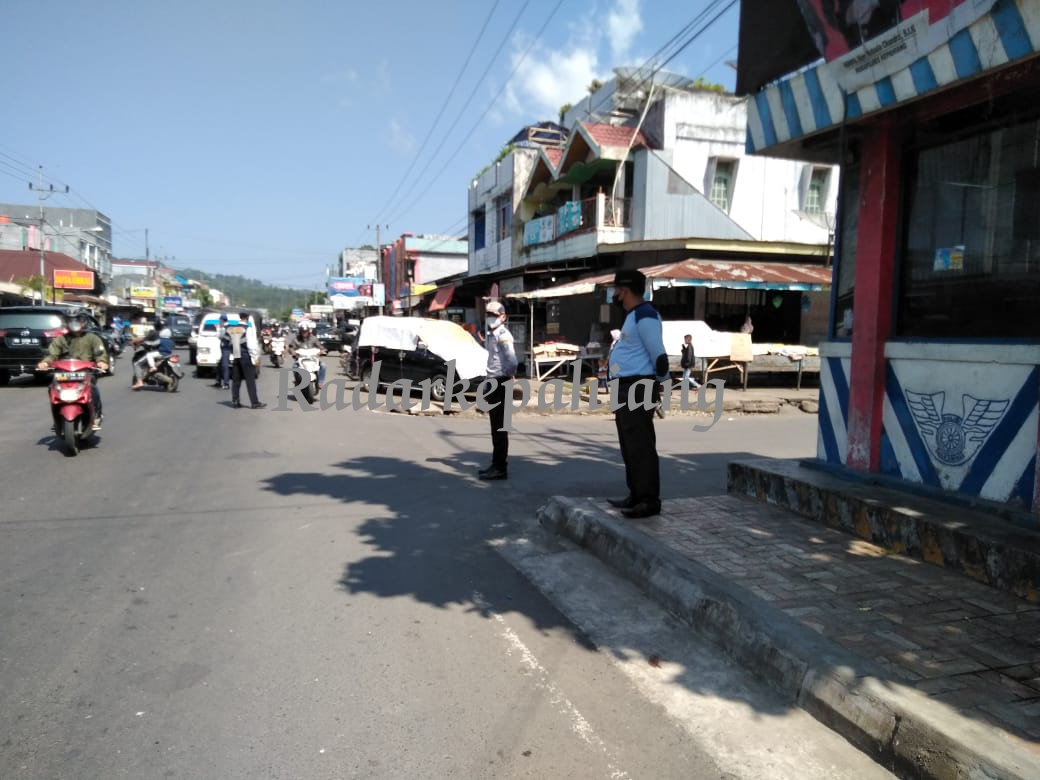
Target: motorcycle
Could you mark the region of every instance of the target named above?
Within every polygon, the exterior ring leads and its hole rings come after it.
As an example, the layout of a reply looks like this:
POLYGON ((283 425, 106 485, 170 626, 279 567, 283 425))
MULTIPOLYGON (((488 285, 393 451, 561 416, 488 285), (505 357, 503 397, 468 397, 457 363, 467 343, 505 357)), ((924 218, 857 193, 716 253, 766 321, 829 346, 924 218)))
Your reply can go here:
POLYGON ((69 454, 73 456, 78 454, 81 444, 93 436, 94 413, 93 396, 94 391, 93 378, 97 368, 95 362, 68 359, 54 361, 51 365, 53 373, 49 391, 54 433, 62 439, 69 454))
POLYGON ((308 403, 313 403, 318 393, 318 381, 320 365, 319 348, 315 347, 301 347, 296 350, 296 359, 293 367, 309 374, 310 381, 300 390, 308 403))
POLYGON ((276 368, 280 367, 282 362, 282 356, 285 350, 285 338, 280 334, 272 337, 270 351, 272 365, 276 368))
POLYGON ((262 352, 266 354, 270 354, 272 349, 272 342, 273 340, 271 332, 266 328, 261 331, 261 338, 262 352))
POLYGON ((145 373, 141 381, 147 386, 158 386, 171 393, 177 391, 180 379, 184 377, 184 371, 180 364, 180 359, 177 354, 157 358, 155 370, 145 373))

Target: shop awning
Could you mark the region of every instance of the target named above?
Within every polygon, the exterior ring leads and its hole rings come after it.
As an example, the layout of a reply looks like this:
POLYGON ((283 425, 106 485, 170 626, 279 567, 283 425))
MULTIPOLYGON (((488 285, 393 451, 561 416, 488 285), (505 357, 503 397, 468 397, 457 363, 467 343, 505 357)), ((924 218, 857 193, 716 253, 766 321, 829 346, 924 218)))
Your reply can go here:
POLYGON ((824 266, 790 263, 709 261, 705 260, 689 259, 675 263, 647 267, 639 269, 650 279, 654 289, 685 286, 695 286, 713 288, 794 291, 817 291, 829 288, 832 282, 832 269, 824 266))
MULTIPOLYGON (((817 291, 829 288, 832 282, 832 269, 828 267, 793 263, 711 261, 707 260, 688 259, 683 261, 640 268, 654 289, 688 286, 713 288, 793 291, 817 291)), ((530 300, 547 299, 594 293, 597 287, 609 287, 613 283, 613 272, 534 291, 511 294, 507 297, 530 300)))
POLYGON ((455 289, 455 285, 449 285, 438 288, 428 308, 430 313, 446 309, 452 301, 455 289))

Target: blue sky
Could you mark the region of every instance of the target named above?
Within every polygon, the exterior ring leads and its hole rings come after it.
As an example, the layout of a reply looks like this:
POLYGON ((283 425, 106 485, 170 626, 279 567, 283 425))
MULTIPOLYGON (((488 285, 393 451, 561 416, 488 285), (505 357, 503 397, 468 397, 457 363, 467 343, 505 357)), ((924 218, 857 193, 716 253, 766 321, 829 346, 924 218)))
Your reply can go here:
MULTIPOLYGON (((47 181, 71 185, 72 195, 51 198, 53 205, 97 208, 113 219, 116 256, 143 256, 146 227, 152 256, 176 257, 175 265, 250 276, 275 284, 315 289, 342 247, 374 244, 377 219, 388 234, 464 234, 469 181, 525 123, 556 118, 560 104, 579 101, 592 78, 607 80, 616 65, 640 66, 704 9, 729 4, 659 0, 387 0, 361 3, 354 0, 180 0, 174 4, 136 0, 9 0, 4 5, 4 62, 7 116, 0 132, 0 202, 36 203, 26 184, 42 164, 47 181)), ((738 3, 668 65, 667 69, 734 88, 735 72, 724 62, 736 59, 738 3)))

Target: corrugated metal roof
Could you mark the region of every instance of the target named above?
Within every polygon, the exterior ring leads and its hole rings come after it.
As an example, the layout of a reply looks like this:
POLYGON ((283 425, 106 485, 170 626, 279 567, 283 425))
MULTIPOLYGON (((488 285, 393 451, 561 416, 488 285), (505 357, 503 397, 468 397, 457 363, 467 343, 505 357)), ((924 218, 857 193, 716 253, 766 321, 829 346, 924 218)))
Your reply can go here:
MULTIPOLYGON (((40 255, 39 250, 0 250, 0 280, 12 282, 18 279, 27 279, 40 274, 40 255)), ((89 266, 63 253, 44 251, 45 276, 50 280, 55 269, 61 270, 94 271, 89 266)))
POLYGON ((743 262, 715 261, 691 259, 678 262, 647 267, 639 269, 650 279, 667 280, 695 283, 699 286, 730 287, 768 289, 800 289, 806 286, 818 289, 830 285, 832 281, 832 268, 793 263, 743 262))

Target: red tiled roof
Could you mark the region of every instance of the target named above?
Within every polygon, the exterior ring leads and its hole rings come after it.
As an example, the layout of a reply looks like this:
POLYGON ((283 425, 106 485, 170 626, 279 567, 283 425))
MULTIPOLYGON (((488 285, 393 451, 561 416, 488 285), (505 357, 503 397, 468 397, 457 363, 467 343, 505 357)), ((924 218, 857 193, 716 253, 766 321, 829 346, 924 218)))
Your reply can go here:
MULTIPOLYGON (((40 273, 40 254, 38 250, 0 250, 0 281, 12 282, 18 279, 27 279, 40 273)), ((64 254, 45 251, 44 256, 44 262, 45 274, 48 279, 52 278, 52 273, 55 269, 64 270, 93 271, 90 267, 64 254)))
POLYGON ((600 147, 628 147, 630 143, 632 147, 649 147, 649 143, 641 131, 636 132, 633 128, 594 123, 581 122, 581 124, 595 143, 600 147))
POLYGON ((554 168, 558 167, 563 155, 563 148, 545 148, 544 151, 547 157, 552 164, 554 168))

